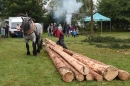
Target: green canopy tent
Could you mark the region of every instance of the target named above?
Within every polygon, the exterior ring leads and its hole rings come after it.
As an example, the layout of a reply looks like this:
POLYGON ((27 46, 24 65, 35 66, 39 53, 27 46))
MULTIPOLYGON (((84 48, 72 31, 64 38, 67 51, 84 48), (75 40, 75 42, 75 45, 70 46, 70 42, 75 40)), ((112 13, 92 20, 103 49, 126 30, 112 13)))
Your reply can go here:
MULTIPOLYGON (((96 21, 100 21, 101 23, 101 35, 102 33, 102 21, 110 21, 110 33, 111 31, 111 18, 106 17, 98 13, 95 13, 93 16, 93 20, 96 21)), ((85 17, 87 18, 82 18, 82 21, 91 21, 91 17, 85 17)))

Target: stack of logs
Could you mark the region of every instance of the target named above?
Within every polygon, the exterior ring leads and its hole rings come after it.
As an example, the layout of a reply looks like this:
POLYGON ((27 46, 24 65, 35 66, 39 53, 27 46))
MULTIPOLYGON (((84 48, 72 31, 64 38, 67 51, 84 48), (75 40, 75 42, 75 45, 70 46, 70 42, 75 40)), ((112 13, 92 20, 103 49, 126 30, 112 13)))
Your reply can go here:
POLYGON ((93 59, 89 58, 88 57, 72 51, 68 49, 65 49, 58 45, 54 42, 51 40, 46 38, 46 42, 44 43, 45 45, 46 50, 51 59, 59 72, 62 78, 65 82, 70 82, 74 80, 75 79, 79 81, 88 80, 95 80, 100 81, 104 80, 104 79, 108 81, 112 81, 113 79, 117 78, 121 80, 128 80, 130 76, 130 74, 129 73, 125 71, 110 65, 108 65, 106 64, 93 59))

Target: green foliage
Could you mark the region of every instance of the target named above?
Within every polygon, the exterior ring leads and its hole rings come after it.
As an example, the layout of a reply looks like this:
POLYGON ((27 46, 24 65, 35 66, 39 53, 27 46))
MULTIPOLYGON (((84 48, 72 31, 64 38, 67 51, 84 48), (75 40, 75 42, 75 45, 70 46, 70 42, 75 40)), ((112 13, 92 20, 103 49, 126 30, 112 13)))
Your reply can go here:
POLYGON ((43 15, 45 11, 45 10, 42 9, 42 4, 41 4, 36 0, 4 0, 3 3, 4 10, 3 8, 2 12, 2 16, 8 18, 8 17, 12 17, 16 16, 21 13, 27 14, 25 13, 29 14, 27 15, 35 19, 37 23, 38 22, 44 21, 43 20, 43 15))
POLYGON ((97 5, 98 12, 106 16, 111 18, 113 20, 111 21, 112 23, 113 28, 115 28, 117 32, 118 31, 128 31, 130 20, 130 13, 129 15, 130 9, 130 0, 99 0, 98 7, 97 5))
POLYGON ((116 19, 121 19, 130 21, 130 16, 129 18, 130 14, 129 15, 130 8, 130 1, 128 0, 122 0, 124 1, 120 0, 116 1, 118 0, 101 0, 98 5, 98 11, 102 13, 103 14, 107 15, 109 17, 116 19))
POLYGON ((100 36, 88 36, 87 38, 82 41, 85 42, 90 42, 90 44, 94 44, 95 42, 96 47, 101 47, 101 48, 103 47, 116 48, 124 49, 127 48, 125 49, 130 48, 129 42, 130 44, 130 39, 123 39, 117 38, 110 36, 104 36, 106 37, 100 36))

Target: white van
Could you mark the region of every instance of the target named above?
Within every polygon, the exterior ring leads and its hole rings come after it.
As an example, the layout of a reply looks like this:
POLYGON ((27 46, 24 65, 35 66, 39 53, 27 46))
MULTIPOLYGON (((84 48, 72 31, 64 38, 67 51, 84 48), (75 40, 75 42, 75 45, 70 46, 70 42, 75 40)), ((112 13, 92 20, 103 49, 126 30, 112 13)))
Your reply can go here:
POLYGON ((21 17, 9 17, 9 33, 11 37, 12 35, 12 37, 17 35, 17 30, 16 27, 18 23, 21 27, 22 19, 21 17))

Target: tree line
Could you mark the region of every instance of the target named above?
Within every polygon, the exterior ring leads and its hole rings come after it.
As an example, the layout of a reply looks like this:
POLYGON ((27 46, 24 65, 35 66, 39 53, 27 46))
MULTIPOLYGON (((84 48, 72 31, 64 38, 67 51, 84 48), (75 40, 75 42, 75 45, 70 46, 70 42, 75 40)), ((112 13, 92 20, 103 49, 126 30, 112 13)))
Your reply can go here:
MULTIPOLYGON (((11 16, 12 17, 16 16, 21 13, 28 14, 26 15, 30 16, 36 20, 35 22, 44 22, 45 24, 45 25, 50 23, 54 21, 51 16, 50 14, 49 14, 45 16, 43 15, 48 11, 44 9, 42 9, 44 3, 45 5, 48 1, 49 0, 44 0, 44 2, 41 1, 43 0, 0 0, 0 18, 7 18, 11 16)), ((110 18, 111 18, 111 25, 113 29, 120 30, 128 30, 128 29, 130 26, 130 1, 128 0, 98 0, 98 2, 96 6, 96 11, 110 18)), ((73 15, 77 17, 74 18, 79 18, 76 20, 80 20, 78 19, 83 17, 78 17, 80 13, 83 14, 87 15, 86 16, 90 15, 90 0, 77 0, 78 2, 82 2, 83 4, 78 15, 73 15)), ((106 22, 102 25, 107 26, 110 24, 107 22, 106 22)), ((93 5, 94 7, 95 9, 95 5, 93 5)))
POLYGON ((112 27, 113 29, 117 31, 117 30, 124 31, 128 31, 130 27, 130 1, 128 0, 98 0, 97 8, 98 12, 106 16, 111 18, 112 20, 111 19, 112 27))

